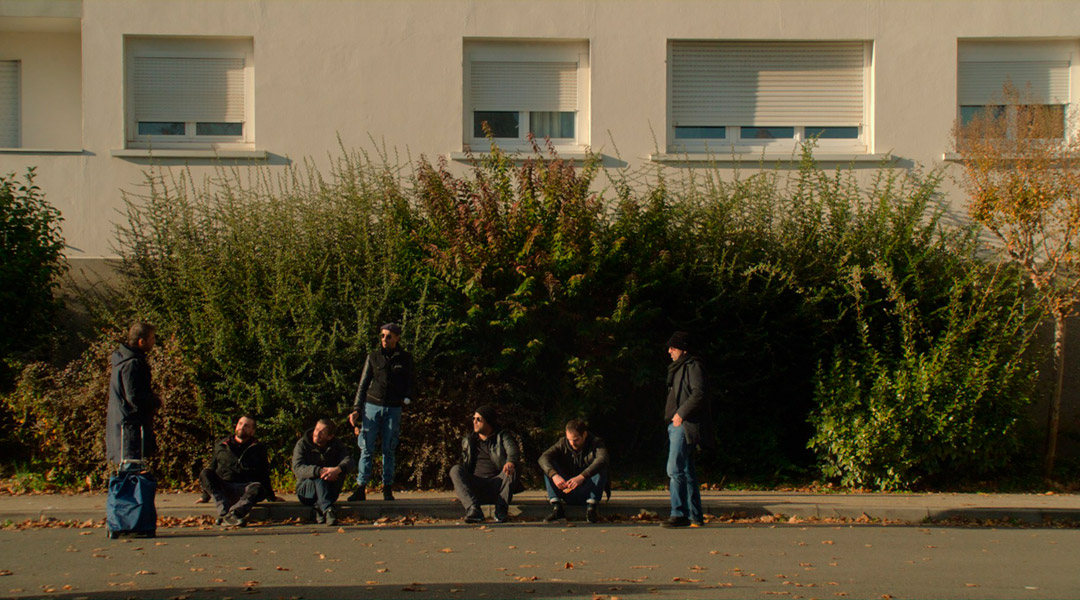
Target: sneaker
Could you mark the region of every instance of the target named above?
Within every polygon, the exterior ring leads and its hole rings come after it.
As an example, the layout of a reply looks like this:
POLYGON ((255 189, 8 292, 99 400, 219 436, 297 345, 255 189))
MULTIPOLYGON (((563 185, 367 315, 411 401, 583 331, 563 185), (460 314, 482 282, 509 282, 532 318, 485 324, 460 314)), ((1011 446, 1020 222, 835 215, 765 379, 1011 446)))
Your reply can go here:
POLYGON ((215 525, 218 526, 222 526, 225 524, 225 520, 223 516, 220 516, 216 518, 215 525))
POLYGON ((696 520, 692 520, 690 526, 692 528, 704 527, 706 523, 702 520, 698 521, 696 520))
POLYGON ((383 498, 384 501, 393 501, 395 500, 391 486, 384 486, 382 490, 383 498))
POLYGON ((586 521, 589 523, 598 523, 600 520, 597 507, 593 504, 589 504, 586 511, 586 521))
POLYGON ((235 527, 242 527, 246 525, 246 519, 243 517, 238 515, 234 512, 230 511, 223 519, 225 524, 235 527))
POLYGON ((314 517, 314 522, 317 524, 324 524, 326 521, 326 517, 324 512, 320 510, 316 507, 313 507, 314 517))
POLYGON ((496 511, 494 517, 496 523, 506 523, 509 521, 509 517, 507 513, 503 513, 496 511))
POLYGON ((357 502, 366 500, 366 491, 365 487, 360 486, 347 498, 347 502, 357 502))
POLYGON ((671 528, 687 527, 691 525, 690 519, 684 516, 672 516, 661 523, 662 527, 671 528))
POLYGON ((337 524, 337 520, 336 515, 334 509, 331 507, 326 509, 323 514, 325 523, 328 526, 333 526, 337 524))
POLYGON ((474 507, 467 511, 464 517, 464 523, 480 523, 484 521, 484 517, 482 512, 478 508, 474 507))
POLYGON ((544 521, 549 523, 552 522, 565 519, 565 510, 561 502, 556 502, 552 504, 552 512, 544 518, 544 521))

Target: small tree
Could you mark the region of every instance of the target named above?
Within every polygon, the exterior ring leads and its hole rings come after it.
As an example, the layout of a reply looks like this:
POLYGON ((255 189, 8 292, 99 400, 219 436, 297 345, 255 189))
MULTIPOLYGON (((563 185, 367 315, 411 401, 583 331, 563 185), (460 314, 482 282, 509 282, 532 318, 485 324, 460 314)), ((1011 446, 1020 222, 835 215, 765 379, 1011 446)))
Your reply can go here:
POLYGON ((1033 285, 1054 322, 1053 358, 1055 383, 1049 409, 1045 474, 1050 477, 1055 461, 1062 393, 1065 350, 1066 320, 1075 310, 1080 297, 1080 165, 1080 141, 1072 130, 1063 106, 1029 101, 1007 82, 1003 91, 1004 100, 1001 104, 966 109, 962 120, 955 127, 954 136, 962 167, 962 182, 969 195, 968 211, 971 217, 997 238, 1006 257, 1021 267, 1033 285))

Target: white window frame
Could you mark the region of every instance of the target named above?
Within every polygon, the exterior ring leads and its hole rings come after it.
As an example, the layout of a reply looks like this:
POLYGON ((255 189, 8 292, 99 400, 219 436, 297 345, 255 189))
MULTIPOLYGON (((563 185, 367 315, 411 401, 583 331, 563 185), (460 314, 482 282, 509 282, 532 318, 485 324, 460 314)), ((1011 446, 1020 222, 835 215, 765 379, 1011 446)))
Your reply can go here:
MULTIPOLYGON (((873 43, 865 40, 691 40, 673 39, 668 42, 667 99, 668 120, 667 135, 669 152, 688 153, 784 154, 796 152, 801 143, 812 137, 810 130, 822 127, 858 127, 857 137, 844 139, 816 139, 816 149, 829 153, 868 154, 873 151, 872 133, 873 79, 873 43), (811 122, 813 117, 803 117, 798 121, 782 122, 765 121, 710 123, 680 123, 675 109, 676 83, 674 74, 679 44, 695 44, 734 47, 742 45, 749 51, 759 48, 805 45, 818 45, 841 44, 851 47, 857 45, 862 49, 861 112, 858 121, 843 125, 818 122, 811 122), (789 138, 767 139, 742 138, 742 127, 778 127, 791 128, 794 134, 789 138), (695 127, 722 127, 725 133, 724 138, 689 139, 676 137, 678 126, 695 127)), ((717 87, 722 88, 720 75, 714 80, 717 87)))
POLYGON ((0 106, 0 120, 8 120, 10 124, 10 135, 13 139, 5 140, 4 136, 0 136, 0 147, 11 148, 17 148, 21 147, 21 62, 17 59, 0 59, 0 87, 0 94, 11 92, 0 106))
MULTIPOLYGON (((534 63, 576 63, 576 98, 574 136, 567 138, 550 138, 556 150, 571 152, 582 151, 589 143, 590 120, 589 111, 589 41, 515 40, 465 39, 464 43, 463 70, 463 142, 465 150, 485 151, 491 146, 488 138, 474 136, 475 126, 473 92, 473 63, 482 61, 534 63)), ((512 151, 527 151, 532 148, 527 138, 530 128, 529 117, 530 109, 523 107, 516 110, 518 114, 518 137, 495 137, 496 144, 502 149, 512 151)), ((537 139, 537 143, 543 148, 546 142, 542 139, 537 139)), ((506 112, 516 112, 507 107, 506 112)))
POLYGON ((128 148, 189 149, 253 149, 255 124, 254 113, 254 63, 253 40, 249 38, 145 36, 125 36, 125 140, 128 148), (135 73, 136 59, 145 58, 176 58, 189 59, 210 58, 241 59, 243 63, 243 110, 242 133, 236 136, 226 135, 196 135, 196 121, 179 118, 171 120, 163 118, 162 122, 184 122, 184 135, 148 135, 139 133, 139 121, 137 117, 135 73))
MULTIPOLYGON (((963 108, 1005 105, 1007 100, 1001 96, 1004 83, 1007 77, 1020 95, 1018 99, 1021 105, 1042 106, 1063 106, 1065 134, 1068 139, 1078 135, 1078 125, 1072 117, 1072 109, 1080 95, 1080 40, 1030 40, 1020 39, 966 40, 960 39, 957 46, 957 87, 956 120, 961 123, 963 108), (1014 73, 1035 73, 1040 81, 1032 82, 1029 78, 1022 81, 1014 80, 1014 73)), ((1011 139, 1015 134, 1015 124, 1019 116, 1010 108, 1010 114, 1003 115, 1009 124, 1007 134, 1011 139)))

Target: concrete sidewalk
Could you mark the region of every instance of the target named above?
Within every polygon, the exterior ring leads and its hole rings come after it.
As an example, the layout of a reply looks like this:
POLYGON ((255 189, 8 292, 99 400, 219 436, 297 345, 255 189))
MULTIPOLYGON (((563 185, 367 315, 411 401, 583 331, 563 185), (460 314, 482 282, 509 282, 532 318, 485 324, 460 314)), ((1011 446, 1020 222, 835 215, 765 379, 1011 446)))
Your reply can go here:
MULTIPOLYGON (((1032 494, 820 494, 801 492, 753 492, 725 491, 701 493, 705 512, 716 516, 759 517, 770 515, 802 518, 860 518, 917 523, 955 518, 985 520, 1010 520, 1038 524, 1049 520, 1080 522, 1080 494, 1040 495, 1032 494)), ((83 521, 102 519, 105 513, 105 493, 0 496, 0 522, 19 522, 46 518, 83 521)), ((396 492, 397 500, 389 503, 376 498, 359 503, 340 503, 338 515, 370 520, 382 517, 412 516, 442 519, 458 519, 464 513, 451 492, 396 492)), ((667 492, 615 491, 610 501, 601 505, 601 514, 631 516, 647 509, 665 518, 669 511, 667 492)), ((180 518, 217 514, 213 504, 197 504, 198 493, 159 493, 156 500, 159 516, 180 518)), ((300 505, 293 494, 283 494, 284 502, 261 503, 252 514, 254 520, 283 520, 289 518, 307 518, 311 510, 300 505)), ((510 515, 537 520, 548 514, 549 510, 543 491, 528 491, 516 496, 510 515)), ((583 519, 584 508, 568 507, 568 515, 575 520, 583 519)), ((371 497, 382 498, 376 491, 371 497)))

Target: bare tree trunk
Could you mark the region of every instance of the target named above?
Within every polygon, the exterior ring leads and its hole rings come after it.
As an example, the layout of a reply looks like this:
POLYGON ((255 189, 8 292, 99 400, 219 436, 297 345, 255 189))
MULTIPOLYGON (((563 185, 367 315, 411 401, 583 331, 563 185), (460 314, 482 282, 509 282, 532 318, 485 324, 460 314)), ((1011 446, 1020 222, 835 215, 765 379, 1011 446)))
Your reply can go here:
POLYGON ((1045 460, 1045 478, 1050 479, 1052 474, 1056 457, 1056 451, 1060 417, 1060 410, 1063 391, 1064 379, 1066 316, 1063 311, 1055 309, 1053 313, 1054 319, 1054 334, 1053 351, 1055 375, 1055 384, 1049 408, 1047 439, 1047 450, 1045 460))

